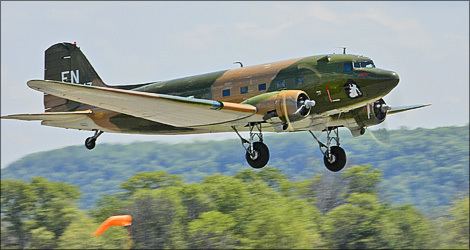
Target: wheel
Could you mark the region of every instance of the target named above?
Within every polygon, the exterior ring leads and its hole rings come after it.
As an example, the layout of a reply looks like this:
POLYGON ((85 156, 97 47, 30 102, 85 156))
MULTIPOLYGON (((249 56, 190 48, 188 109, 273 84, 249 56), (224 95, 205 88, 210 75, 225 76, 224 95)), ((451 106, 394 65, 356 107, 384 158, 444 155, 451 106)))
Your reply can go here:
POLYGON ((331 147, 330 148, 330 154, 331 158, 330 159, 326 153, 324 156, 324 163, 327 169, 333 172, 337 172, 343 169, 346 163, 346 155, 345 150, 338 146, 333 146, 331 147))
POLYGON ((360 130, 360 135, 364 135, 366 131, 366 128, 362 127, 360 130))
POLYGON ((88 137, 85 141, 85 145, 87 149, 91 150, 95 147, 96 141, 94 138, 90 137, 88 137))
POLYGON ((254 155, 252 155, 247 151, 245 156, 247 161, 252 168, 256 168, 257 169, 262 168, 266 165, 269 160, 269 150, 267 146, 264 143, 260 142, 255 142, 254 141, 253 146, 254 155))

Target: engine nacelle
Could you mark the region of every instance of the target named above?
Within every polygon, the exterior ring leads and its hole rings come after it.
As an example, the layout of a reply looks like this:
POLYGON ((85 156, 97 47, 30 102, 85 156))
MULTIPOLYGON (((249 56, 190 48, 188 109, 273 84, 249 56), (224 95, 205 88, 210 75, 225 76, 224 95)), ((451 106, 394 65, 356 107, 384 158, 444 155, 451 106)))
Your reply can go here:
POLYGON ((384 100, 380 99, 373 103, 374 104, 369 104, 356 110, 355 118, 358 125, 363 126, 361 127, 366 127, 379 124, 383 122, 386 118, 387 113, 390 108, 386 104, 384 100))
POLYGON ((305 92, 300 90, 281 90, 283 91, 270 92, 253 97, 243 102, 243 103, 250 104, 258 108, 258 114, 262 114, 265 121, 272 122, 276 122, 276 118, 279 118, 284 124, 301 120, 307 117, 310 113, 311 109, 316 103, 312 100, 311 100, 305 92))

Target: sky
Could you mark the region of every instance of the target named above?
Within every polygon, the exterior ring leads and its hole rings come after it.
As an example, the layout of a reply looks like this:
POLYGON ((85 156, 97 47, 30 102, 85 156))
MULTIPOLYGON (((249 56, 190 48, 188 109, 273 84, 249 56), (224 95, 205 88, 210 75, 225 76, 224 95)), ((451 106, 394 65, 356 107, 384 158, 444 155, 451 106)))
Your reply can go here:
MULTIPOLYGON (((43 79, 44 50, 58 42, 76 42, 105 82, 110 85, 138 83, 170 79, 237 67, 233 62, 241 61, 246 65, 260 64, 286 59, 328 53, 341 53, 340 46, 346 46, 348 53, 368 56, 373 59, 377 67, 396 71, 400 76, 400 83, 384 100, 392 106, 431 103, 430 107, 388 117, 385 126, 391 129, 405 126, 409 128, 423 127, 427 128, 469 124, 469 2, 236 2, 7 2, 1 1, 1 115, 43 112, 42 94, 27 87, 26 82, 31 79, 43 79)), ((42 126, 37 122, 1 120, 1 168, 28 154, 73 145, 83 144, 85 138, 91 136, 92 132, 69 130, 42 126)), ((186 141, 237 138, 234 134, 183 136, 161 136, 114 134, 104 133, 97 142, 120 143, 148 140, 170 143, 186 141)))

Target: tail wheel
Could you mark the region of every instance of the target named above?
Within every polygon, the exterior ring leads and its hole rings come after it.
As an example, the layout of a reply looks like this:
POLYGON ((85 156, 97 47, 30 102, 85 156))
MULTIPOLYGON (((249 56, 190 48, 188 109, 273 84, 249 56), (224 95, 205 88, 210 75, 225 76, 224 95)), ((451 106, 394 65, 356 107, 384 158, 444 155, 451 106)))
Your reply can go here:
POLYGON ((260 142, 254 142, 253 145, 253 150, 250 149, 252 148, 248 148, 248 149, 245 156, 247 161, 252 168, 256 168, 257 169, 262 168, 266 165, 269 160, 269 150, 267 146, 264 143, 260 142))
POLYGON ((346 155, 345 150, 338 146, 331 146, 330 149, 330 153, 326 152, 324 155, 324 163, 327 169, 333 172, 337 172, 343 169, 346 163, 346 155))
POLYGON ((96 141, 96 139, 92 137, 88 137, 85 141, 85 145, 87 149, 91 150, 95 147, 96 141))

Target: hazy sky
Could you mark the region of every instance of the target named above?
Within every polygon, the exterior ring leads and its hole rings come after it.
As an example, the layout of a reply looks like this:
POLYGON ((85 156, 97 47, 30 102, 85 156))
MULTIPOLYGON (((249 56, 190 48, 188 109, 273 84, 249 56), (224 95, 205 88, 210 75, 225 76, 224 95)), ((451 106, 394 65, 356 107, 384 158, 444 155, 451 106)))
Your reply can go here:
MULTIPOLYGON (((469 117, 469 2, 174 2, 73 2, 1 2, 1 114, 26 113, 38 113, 43 111, 42 94, 27 87, 26 80, 43 78, 44 50, 56 42, 76 41, 105 82, 112 85, 157 81, 236 67, 232 62, 241 61, 246 65, 256 64, 297 57, 328 53, 342 53, 338 46, 347 46, 349 53, 370 56, 378 67, 397 71, 401 79, 400 84, 384 99, 391 105, 433 103, 431 107, 402 114, 387 118, 387 126, 392 129, 402 126, 431 128, 440 126, 468 124, 469 117)), ((93 133, 41 126, 38 122, 1 120, 1 167, 27 154, 70 145, 83 144, 84 139, 93 133)), ((188 136, 142 136, 105 133, 98 142, 129 142, 139 140, 179 141, 192 139, 237 138, 233 134, 188 136)))

